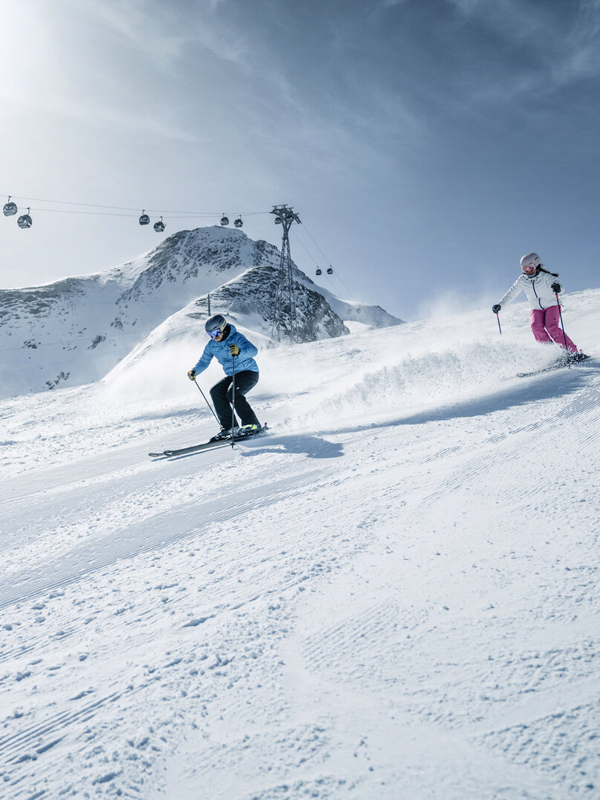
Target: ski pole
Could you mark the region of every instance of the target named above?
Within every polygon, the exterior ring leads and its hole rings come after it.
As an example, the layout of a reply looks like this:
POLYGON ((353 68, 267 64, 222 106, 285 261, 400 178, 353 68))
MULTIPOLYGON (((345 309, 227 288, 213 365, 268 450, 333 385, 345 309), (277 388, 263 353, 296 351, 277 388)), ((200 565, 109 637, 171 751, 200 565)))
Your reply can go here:
POLYGON ((213 408, 207 399, 198 383, 197 384, 196 379, 195 377, 193 382, 194 382, 197 387, 202 395, 206 403, 213 414, 219 425, 220 427, 220 423, 216 414, 213 408))
POLYGON ((563 332, 564 342, 565 349, 568 355, 568 350, 567 346, 566 335, 562 315, 561 305, 558 297, 558 293, 556 291, 555 295, 557 303, 559 310, 559 314, 561 326, 563 332))
POLYGON ((235 356, 232 355, 232 430, 231 434, 232 448, 234 444, 235 430, 236 426, 235 407, 235 356))
POLYGON ((497 317, 498 325, 500 333, 501 336, 502 334, 501 324, 500 322, 499 315, 499 311, 496 315, 497 317))

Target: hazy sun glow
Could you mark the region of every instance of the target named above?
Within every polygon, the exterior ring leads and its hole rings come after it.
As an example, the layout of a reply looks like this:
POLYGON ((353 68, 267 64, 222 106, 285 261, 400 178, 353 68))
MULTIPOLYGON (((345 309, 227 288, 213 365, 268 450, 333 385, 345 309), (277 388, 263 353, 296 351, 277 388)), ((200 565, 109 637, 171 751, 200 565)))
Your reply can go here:
POLYGON ((10 3, 3 4, 0 28, 0 70, 3 77, 0 83, 0 100, 15 102, 26 105, 35 104, 36 100, 42 98, 42 94, 53 71, 53 60, 49 39, 49 34, 45 20, 46 14, 36 10, 38 4, 34 2, 26 4, 10 3))
MULTIPOLYGON (((270 0, 29 0, 5 0, 0 17, 0 191, 27 208, 32 197, 136 208, 200 209, 232 216, 243 210, 261 211, 244 230, 251 238, 281 242, 268 213, 275 203, 292 205, 357 297, 377 304, 383 291, 399 299, 389 310, 405 319, 424 298, 456 291, 462 302, 497 295, 524 252, 535 250, 557 271, 570 269, 569 289, 582 289, 597 284, 598 86, 600 79, 600 1, 539 3, 529 0, 501 3, 452 0, 275 3, 270 0), (426 249, 428 283, 419 268, 426 249)), ((20 231, 14 222, 0 217, 1 286, 28 285, 106 269, 140 255, 156 243, 139 225, 108 217, 47 213, 38 205, 31 230, 20 231)), ((171 221, 165 234, 206 224, 205 219, 171 221)), ((296 247, 298 266, 312 272, 312 262, 296 247)))

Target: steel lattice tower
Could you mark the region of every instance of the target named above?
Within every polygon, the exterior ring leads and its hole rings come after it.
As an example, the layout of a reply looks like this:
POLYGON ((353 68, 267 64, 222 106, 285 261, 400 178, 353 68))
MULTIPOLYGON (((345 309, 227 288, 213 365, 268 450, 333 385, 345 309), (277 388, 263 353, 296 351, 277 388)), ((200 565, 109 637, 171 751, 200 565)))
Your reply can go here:
POLYGON ((301 224, 298 214, 286 205, 274 207, 270 213, 275 214, 275 223, 282 225, 283 230, 280 265, 275 294, 271 333, 272 338, 281 341, 282 334, 289 336, 290 342, 295 344, 297 337, 297 327, 295 294, 289 238, 289 231, 293 222, 301 224))

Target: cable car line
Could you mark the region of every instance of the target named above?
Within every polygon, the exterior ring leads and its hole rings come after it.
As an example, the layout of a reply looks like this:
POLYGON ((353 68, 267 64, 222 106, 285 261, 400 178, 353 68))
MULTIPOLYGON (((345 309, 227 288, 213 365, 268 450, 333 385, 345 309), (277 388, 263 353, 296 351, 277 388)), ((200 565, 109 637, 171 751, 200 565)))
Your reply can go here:
MULTIPOLYGON (((338 273, 335 273, 330 263, 325 271, 327 278, 332 288, 337 289, 329 276, 335 275, 342 286, 347 293, 348 298, 353 300, 355 299, 350 291, 338 273)), ((323 270, 306 246, 300 237, 297 230, 292 231, 295 235, 296 239, 304 249, 317 267, 316 272, 317 277, 321 277, 323 274, 323 270)), ((308 230, 306 231, 321 254, 325 259, 325 255, 308 230)))
POLYGON ((308 229, 304 225, 304 230, 305 228, 306 232, 313 242, 327 263, 330 264, 329 260, 326 255, 325 255, 321 249, 308 229))
MULTIPOLYGON (((38 198, 17 197, 18 200, 53 205, 69 206, 69 208, 33 208, 34 212, 66 213, 70 214, 123 217, 130 218, 139 215, 139 209, 125 207, 38 198)), ((212 217, 218 219, 221 227, 229 226, 230 220, 226 213, 194 211, 171 211, 163 209, 142 209, 137 222, 143 227, 151 224, 150 214, 161 216, 153 225, 154 232, 163 233, 166 227, 165 219, 172 220, 196 219, 204 217, 212 217)), ((3 207, 3 216, 8 217, 15 216, 19 210, 13 196, 9 195, 3 207)), ((255 216, 275 213, 266 211, 247 211, 239 213, 233 222, 233 226, 239 229, 243 227, 243 216, 255 216)), ((325 271, 328 278, 334 274, 333 267, 305 224, 304 229, 321 255, 328 265, 325 271)), ((21 229, 32 228, 33 220, 31 214, 32 209, 29 205, 26 214, 21 214, 16 221, 21 229)), ((294 230, 297 239, 316 266, 316 276, 322 276, 324 271, 302 240, 294 230)), ((352 299, 352 294, 339 275, 336 275, 340 283, 352 299)), ((275 216, 275 224, 282 224, 281 216, 275 216)))
MULTIPOLYGON (((37 202, 53 204, 105 209, 113 211, 127 211, 139 213, 139 208, 125 207, 57 200, 19 196, 16 199, 29 202, 37 202)), ((181 211, 171 211, 163 209, 147 209, 148 212, 154 214, 171 214, 197 216, 211 216, 218 217, 223 216, 222 212, 214 212, 189 210, 181 211)), ((240 213, 240 217, 243 215, 248 216, 261 215, 271 213, 266 211, 246 211, 240 213)), ((14 197, 9 195, 7 205, 9 205, 14 197)), ((0 196, 6 193, 0 192, 0 196)), ((41 209, 49 211, 51 209, 41 209)), ((12 206, 16 205, 13 201, 12 206)))

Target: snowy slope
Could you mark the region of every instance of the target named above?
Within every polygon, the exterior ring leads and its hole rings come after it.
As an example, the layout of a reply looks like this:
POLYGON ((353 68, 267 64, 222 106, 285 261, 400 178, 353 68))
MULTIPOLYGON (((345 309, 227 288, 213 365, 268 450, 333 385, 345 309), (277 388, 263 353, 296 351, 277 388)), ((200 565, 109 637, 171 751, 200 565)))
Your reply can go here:
MULTIPOLYGON (((193 301, 199 301, 196 311, 202 310, 206 319, 209 292, 212 312, 225 310, 247 314, 247 308, 259 309, 263 326, 272 309, 280 260, 278 248, 264 241, 252 241, 241 230, 216 227, 177 232, 146 254, 125 265, 97 274, 73 278, 44 286, 15 290, 0 290, 0 397, 82 384, 100 379, 166 320, 193 301)), ((348 333, 337 311, 347 311, 351 320, 360 317, 374 328, 402 322, 381 310, 358 303, 345 303, 317 286, 300 270, 295 269, 296 289, 300 318, 299 333, 302 341, 348 333), (328 300, 337 306, 333 311, 328 300)))
MULTIPOLYGON (((596 358, 573 368, 519 380, 515 373, 551 362, 554 351, 535 344, 526 326, 527 311, 521 303, 504 314, 502 338, 489 310, 260 352, 261 381, 250 397, 272 434, 240 446, 167 461, 151 461, 147 451, 205 439, 215 428, 209 411, 185 375, 160 388, 123 370, 104 383, 2 401, 2 538, 0 798, 108 797, 230 800, 324 798, 363 800, 558 800, 600 796, 599 706, 600 620, 599 556, 600 374, 596 358)), ((600 334, 598 290, 566 297, 564 316, 568 332, 581 347, 592 352, 600 334)), ((207 389, 217 371, 201 380, 207 389)))

